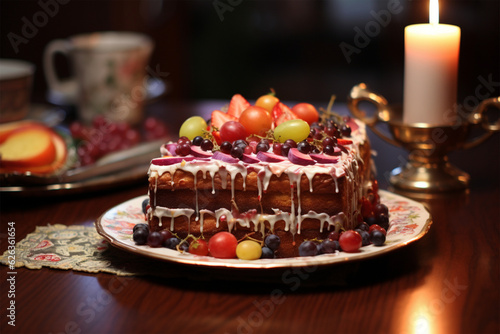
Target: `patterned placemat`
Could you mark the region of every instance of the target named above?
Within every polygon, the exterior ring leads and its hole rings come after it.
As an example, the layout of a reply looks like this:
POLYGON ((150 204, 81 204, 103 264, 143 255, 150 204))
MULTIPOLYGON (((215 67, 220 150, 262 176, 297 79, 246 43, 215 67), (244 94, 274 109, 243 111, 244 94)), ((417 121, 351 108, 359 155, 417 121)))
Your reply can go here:
MULTIPOLYGON (((15 268, 24 267, 30 269, 48 268, 93 273, 107 273, 122 276, 148 276, 171 280, 181 279, 205 283, 215 280, 236 280, 258 282, 267 284, 270 282, 284 284, 284 274, 290 274, 291 270, 280 271, 264 270, 250 272, 246 271, 232 270, 230 275, 223 269, 186 266, 169 263, 131 253, 112 246, 98 234, 94 226, 68 226, 60 224, 55 225, 39 226, 22 240, 16 243, 15 252, 15 268)), ((357 262, 343 267, 343 270, 319 270, 315 273, 307 272, 308 279, 301 282, 301 286, 346 285, 352 275, 356 275, 359 265, 357 262)), ((8 249, 0 258, 0 264, 10 266, 8 249)))
MULTIPOLYGON (((60 224, 55 225, 37 226, 35 231, 22 240, 16 243, 15 250, 15 267, 25 267, 31 269, 39 269, 46 267, 57 269, 81 271, 92 273, 104 272, 124 276, 150 274, 153 261, 149 259, 130 254, 111 246, 98 234, 94 226, 68 226, 60 224)), ((13 256, 7 251, 0 258, 0 264, 8 265, 13 256)))

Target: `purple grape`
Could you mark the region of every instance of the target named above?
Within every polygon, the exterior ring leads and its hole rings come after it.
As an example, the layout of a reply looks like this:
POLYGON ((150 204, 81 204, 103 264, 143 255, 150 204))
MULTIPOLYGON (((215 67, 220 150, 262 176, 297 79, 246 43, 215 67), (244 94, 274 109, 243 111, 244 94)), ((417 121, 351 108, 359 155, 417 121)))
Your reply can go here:
POLYGON ((268 146, 268 148, 269 148, 271 144, 269 140, 267 139, 261 139, 260 143, 262 143, 268 146))
POLYGON ((229 141, 225 141, 221 143, 220 147, 220 151, 223 153, 230 154, 231 150, 233 146, 232 145, 229 141))
POLYGON ((275 255, 273 250, 272 250, 268 247, 264 246, 263 248, 262 246, 262 251, 261 258, 271 258, 269 259, 275 258, 275 255))
POLYGON ((384 214, 388 216, 389 215, 389 211, 388 207, 385 204, 379 203, 373 207, 373 210, 375 215, 384 214))
POLYGON ((147 244, 151 247, 160 247, 162 243, 163 239, 161 233, 156 231, 154 232, 149 233, 147 240, 147 244))
POLYGON ((192 144, 192 145, 199 146, 200 146, 204 139, 200 136, 197 136, 193 139, 192 144))
POLYGON ((306 141, 304 141, 306 140, 302 141, 297 144, 297 148, 299 151, 300 152, 306 154, 310 153, 311 149, 311 145, 306 141))
POLYGON ((386 230, 388 230, 389 226, 389 217, 385 214, 380 214, 376 216, 375 217, 375 223, 382 227, 386 230))
POLYGON ((282 156, 283 156, 287 157, 290 149, 293 148, 288 144, 284 143, 281 147, 281 152, 282 156))
POLYGON ((272 250, 275 251, 279 248, 281 242, 280 237, 274 234, 269 234, 265 239, 265 245, 272 250))
POLYGON ((162 243, 166 241, 168 239, 172 237, 173 237, 173 235, 171 231, 164 229, 165 230, 161 230, 160 233, 162 237, 162 243))
POLYGON ((177 155, 181 156, 185 156, 189 154, 191 151, 190 144, 186 143, 181 143, 183 144, 178 144, 175 151, 177 155))
POLYGON ((248 147, 248 143, 245 140, 241 139, 237 140, 233 143, 233 146, 240 146, 243 150, 247 145, 248 147))
POLYGON ((301 244, 299 247, 299 255, 302 256, 316 256, 318 253, 318 248, 315 242, 311 241, 308 240, 301 243, 301 244))
POLYGON ((322 254, 328 254, 335 253, 335 251, 340 250, 340 246, 338 241, 332 241, 334 240, 325 239, 319 246, 319 253, 322 254))
POLYGON ((323 151, 325 154, 329 155, 333 155, 335 151, 333 146, 329 145, 325 145, 327 146, 324 146, 323 151))
POLYGON ((178 145, 182 144, 186 144, 191 145, 191 141, 185 136, 183 136, 179 138, 177 142, 178 145))
POLYGON ((297 147, 297 143, 293 140, 292 139, 288 139, 283 143, 288 145, 292 148, 296 148, 297 147))
POLYGON ((200 146, 202 150, 207 151, 209 151, 213 149, 214 145, 210 139, 204 139, 201 144, 200 146))
POLYGON ((256 148, 256 152, 261 152, 259 151, 267 152, 269 149, 269 145, 267 145, 261 142, 262 143, 257 144, 256 148))
POLYGON ((351 135, 351 129, 349 125, 347 124, 343 124, 340 130, 342 135, 342 136, 346 137, 350 137, 351 135))
POLYGON ((369 231, 369 225, 365 222, 361 222, 361 223, 357 225, 355 229, 358 229, 364 231, 369 231))
POLYGON ((332 147, 337 143, 337 139, 335 137, 331 137, 331 136, 329 137, 325 137, 327 138, 323 139, 322 144, 323 147, 329 146, 333 146, 332 147))
POLYGON ((141 229, 146 229, 149 233, 149 225, 145 223, 140 223, 136 224, 133 228, 133 233, 137 232, 136 231, 136 230, 141 229))
POLYGON ((276 143, 273 143, 273 153, 279 155, 283 154, 282 153, 282 148, 283 144, 278 142, 274 142, 276 143))
POLYGON ((147 242, 149 233, 149 229, 141 228, 137 228, 133 233, 133 238, 134 242, 138 245, 145 245, 147 242))
POLYGON ((231 153, 230 153, 232 157, 239 159, 243 156, 244 150, 241 146, 233 146, 232 150, 231 148, 231 153))

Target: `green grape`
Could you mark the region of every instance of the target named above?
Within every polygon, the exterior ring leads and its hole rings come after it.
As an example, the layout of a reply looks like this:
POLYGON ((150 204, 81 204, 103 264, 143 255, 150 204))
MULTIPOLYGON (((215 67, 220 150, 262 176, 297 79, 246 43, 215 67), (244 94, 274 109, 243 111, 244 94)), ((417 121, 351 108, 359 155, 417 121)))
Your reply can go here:
POLYGON ((239 259, 246 260, 255 260, 260 258, 262 253, 262 249, 260 244, 254 241, 250 240, 243 240, 245 241, 240 242, 236 248, 236 254, 239 259))
POLYGON ((202 136, 203 134, 203 130, 206 130, 207 126, 207 124, 203 118, 199 116, 193 116, 184 121, 179 131, 179 137, 183 137, 184 136, 192 140, 197 136, 202 136))
POLYGON ((308 123, 300 119, 292 119, 294 120, 289 120, 282 123, 275 128, 274 133, 274 137, 278 142, 284 143, 287 139, 291 139, 298 143, 299 142, 306 139, 310 132, 310 128, 308 123))

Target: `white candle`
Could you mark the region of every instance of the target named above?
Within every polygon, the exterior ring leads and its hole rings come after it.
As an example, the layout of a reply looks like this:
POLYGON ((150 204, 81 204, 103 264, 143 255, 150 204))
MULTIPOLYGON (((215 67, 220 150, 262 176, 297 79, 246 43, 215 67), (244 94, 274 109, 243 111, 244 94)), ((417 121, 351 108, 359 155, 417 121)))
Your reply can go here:
POLYGON ((455 120, 456 112, 458 63, 460 42, 460 28, 453 25, 439 24, 439 10, 437 0, 431 0, 429 15, 430 23, 412 25, 405 27, 405 66, 403 120, 404 124, 423 123, 438 125, 452 124, 455 120))

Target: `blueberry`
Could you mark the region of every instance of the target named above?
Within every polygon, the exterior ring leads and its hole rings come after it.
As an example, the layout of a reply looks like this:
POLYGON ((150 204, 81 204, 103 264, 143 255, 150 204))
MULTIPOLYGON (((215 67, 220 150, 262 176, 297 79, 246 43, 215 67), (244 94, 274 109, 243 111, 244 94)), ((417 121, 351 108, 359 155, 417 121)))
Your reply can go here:
POLYGON ((185 252, 189 252, 189 243, 187 242, 183 242, 179 244, 179 246, 180 250, 185 252))
POLYGON ((364 221, 370 226, 374 224, 377 224, 377 218, 376 220, 375 216, 367 216, 369 217, 364 217, 364 221))
POLYGON ((386 237, 384 233, 378 230, 373 230, 370 235, 370 242, 376 246, 380 246, 384 244, 386 239, 386 237))
POLYGON ((369 232, 364 230, 358 229, 354 230, 359 233, 361 235, 362 239, 362 246, 365 246, 370 244, 370 236, 369 232))
POLYGON ((171 237, 164 241, 163 246, 170 249, 176 250, 176 246, 180 243, 180 240, 174 237, 171 237))

